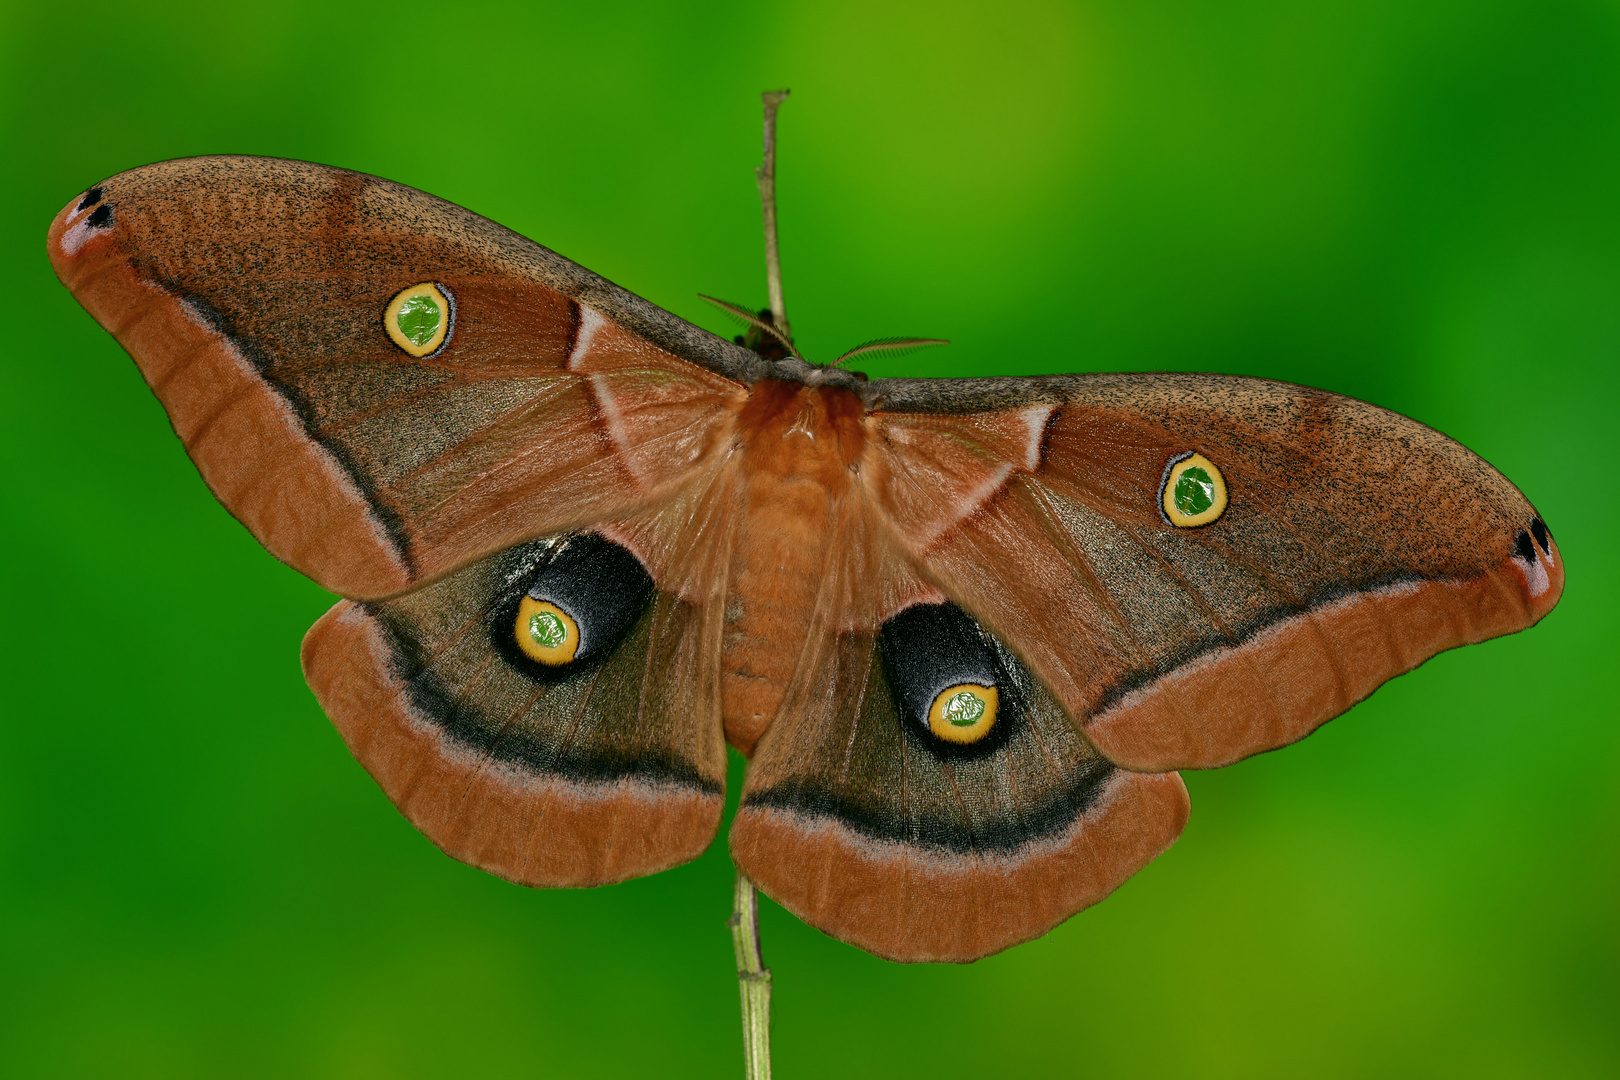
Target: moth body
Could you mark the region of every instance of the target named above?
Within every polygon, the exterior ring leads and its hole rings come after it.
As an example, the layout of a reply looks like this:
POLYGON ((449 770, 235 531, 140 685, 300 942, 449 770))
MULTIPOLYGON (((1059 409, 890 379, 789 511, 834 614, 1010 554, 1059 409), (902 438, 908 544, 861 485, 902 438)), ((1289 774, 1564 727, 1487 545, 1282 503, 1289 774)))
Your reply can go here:
POLYGON ((722 674, 723 721, 727 741, 750 756, 779 707, 810 630, 830 555, 844 538, 836 533, 840 508, 858 499, 855 472, 864 444, 863 403, 847 388, 768 379, 755 383, 739 416, 735 451, 743 490, 726 606, 722 674))

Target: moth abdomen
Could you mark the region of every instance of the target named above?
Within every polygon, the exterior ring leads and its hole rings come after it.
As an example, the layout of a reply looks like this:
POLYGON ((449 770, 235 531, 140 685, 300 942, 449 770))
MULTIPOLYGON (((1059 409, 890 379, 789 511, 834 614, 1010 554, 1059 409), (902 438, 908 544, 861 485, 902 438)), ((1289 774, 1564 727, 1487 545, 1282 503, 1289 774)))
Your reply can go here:
POLYGON ((580 534, 565 539, 515 593, 498 606, 491 631, 503 654, 519 669, 541 678, 606 658, 644 613, 655 586, 643 565, 627 549, 596 534, 580 534))

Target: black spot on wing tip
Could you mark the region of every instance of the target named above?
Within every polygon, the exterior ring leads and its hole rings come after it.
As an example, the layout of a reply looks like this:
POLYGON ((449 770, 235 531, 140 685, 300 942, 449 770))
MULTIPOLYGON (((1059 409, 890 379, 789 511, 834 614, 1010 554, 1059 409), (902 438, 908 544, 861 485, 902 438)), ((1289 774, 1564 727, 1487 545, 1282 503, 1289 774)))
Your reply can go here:
POLYGON ((77 211, 82 211, 98 202, 100 202, 104 195, 104 189, 99 186, 95 186, 88 190, 77 207, 77 211))
POLYGON ((1542 520, 1538 517, 1531 520, 1530 530, 1543 552, 1550 555, 1550 533, 1542 520))
POLYGON ((112 223, 112 210, 110 204, 104 202, 92 212, 86 220, 89 227, 99 229, 109 228, 112 223))
POLYGON ((1528 564, 1534 564, 1537 558, 1535 546, 1532 542, 1529 532, 1521 530, 1516 537, 1515 546, 1515 554, 1528 564))

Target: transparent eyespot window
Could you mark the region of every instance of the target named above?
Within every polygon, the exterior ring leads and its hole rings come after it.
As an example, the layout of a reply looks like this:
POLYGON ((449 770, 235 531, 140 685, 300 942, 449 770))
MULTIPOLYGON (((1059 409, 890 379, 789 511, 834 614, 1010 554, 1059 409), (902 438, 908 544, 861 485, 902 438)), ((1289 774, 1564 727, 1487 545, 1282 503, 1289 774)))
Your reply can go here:
POLYGON ((513 630, 516 642, 522 652, 531 659, 549 666, 559 666, 572 662, 579 650, 580 636, 577 622, 557 605, 525 596, 521 601, 513 630))
POLYGON ((452 318, 452 305, 447 293, 435 283, 427 282, 411 286, 394 295, 384 313, 384 327, 390 338, 397 346, 412 356, 423 357, 433 354, 443 346, 450 331, 452 318))
POLYGON ((996 687, 968 683, 947 687, 936 696, 929 711, 928 722, 930 731, 943 740, 959 744, 971 744, 979 741, 989 734, 997 718, 999 695, 996 687))
POLYGON ((1161 501, 1164 514, 1172 524, 1184 528, 1207 525, 1222 517, 1229 503, 1225 480, 1220 470, 1211 460, 1199 453, 1189 453, 1175 461, 1167 471, 1161 493, 1161 501))

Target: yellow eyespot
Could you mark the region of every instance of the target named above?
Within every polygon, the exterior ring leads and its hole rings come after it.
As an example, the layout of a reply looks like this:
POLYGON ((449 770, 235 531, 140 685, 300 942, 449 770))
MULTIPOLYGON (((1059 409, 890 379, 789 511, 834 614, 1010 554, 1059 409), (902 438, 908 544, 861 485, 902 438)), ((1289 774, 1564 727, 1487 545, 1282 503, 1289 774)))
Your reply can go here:
POLYGON ((525 655, 538 662, 550 666, 560 666, 571 662, 576 656, 579 646, 579 629, 574 619, 554 604, 525 596, 521 600, 514 628, 516 642, 525 655))
POLYGON ((948 687, 936 696, 929 710, 928 721, 929 728, 934 735, 946 741, 961 744, 971 744, 987 736, 996 721, 998 708, 998 691, 996 687, 969 683, 948 687))
POLYGON ((395 295, 386 308, 383 319, 385 330, 396 345, 414 357, 424 357, 438 350, 443 344, 450 328, 452 307, 445 293, 433 282, 425 282, 405 289, 395 295))
POLYGON ((1222 473, 1209 459, 1198 453, 1191 453, 1173 462, 1166 474, 1161 493, 1163 511, 1171 523, 1179 527, 1188 528, 1210 524, 1222 516, 1228 504, 1227 488, 1222 473))

